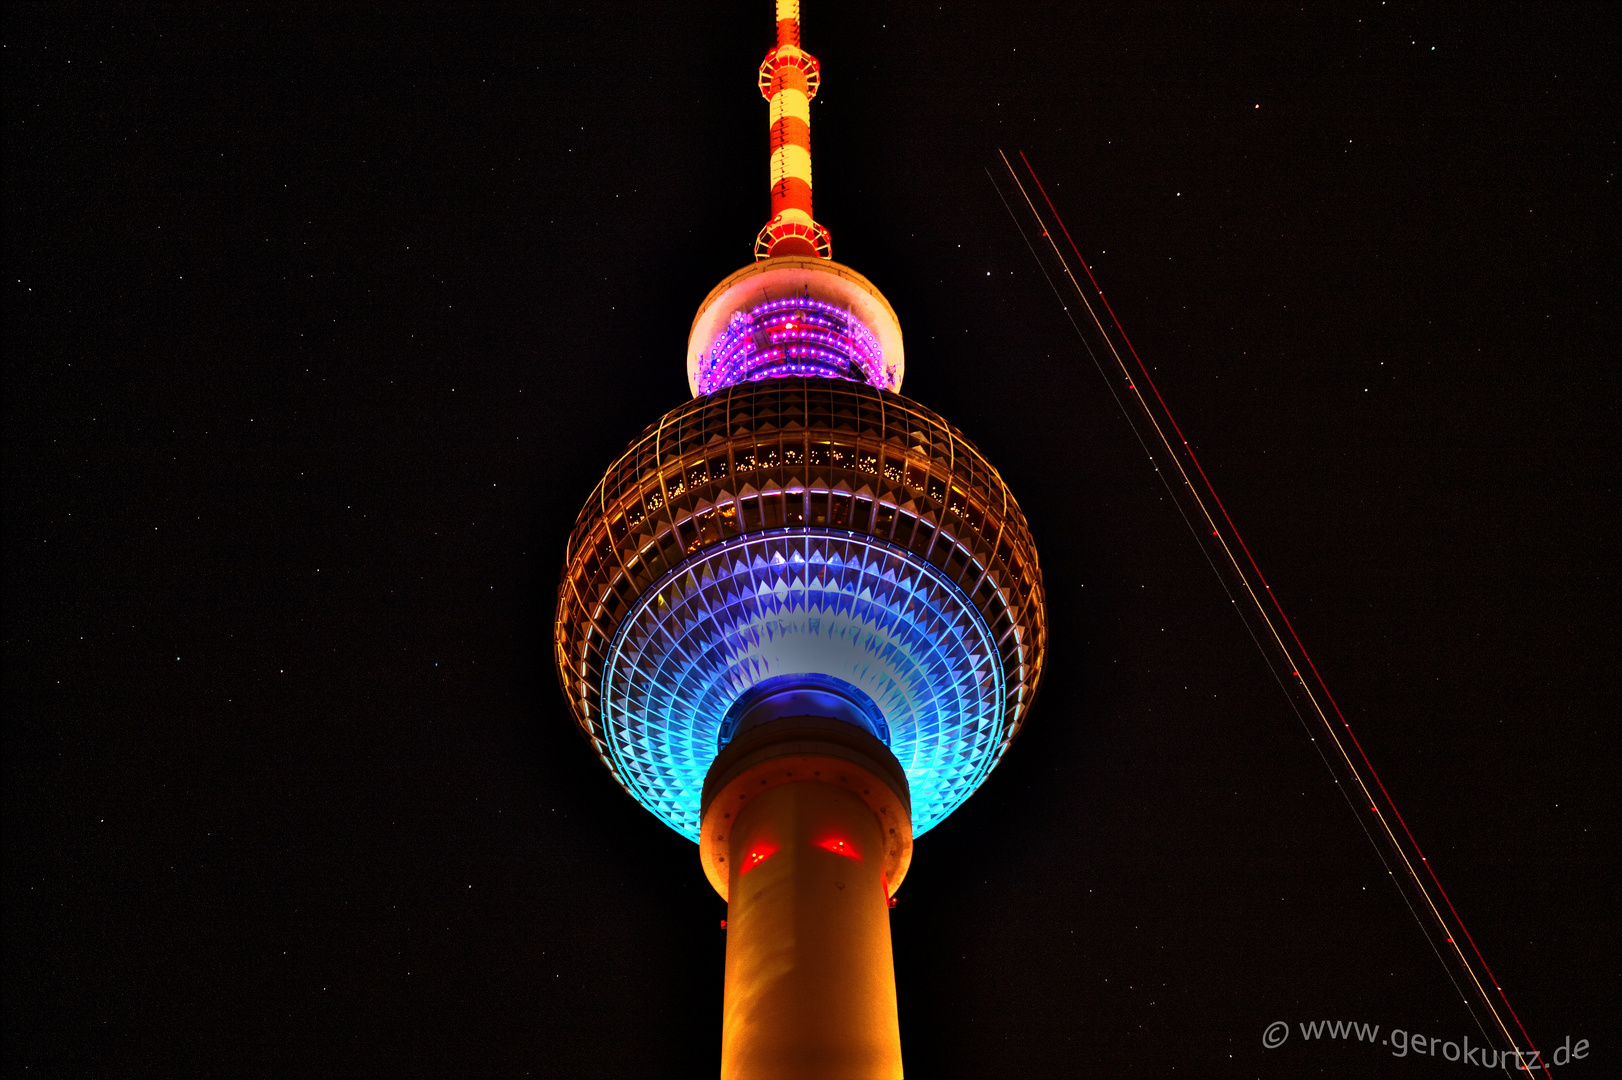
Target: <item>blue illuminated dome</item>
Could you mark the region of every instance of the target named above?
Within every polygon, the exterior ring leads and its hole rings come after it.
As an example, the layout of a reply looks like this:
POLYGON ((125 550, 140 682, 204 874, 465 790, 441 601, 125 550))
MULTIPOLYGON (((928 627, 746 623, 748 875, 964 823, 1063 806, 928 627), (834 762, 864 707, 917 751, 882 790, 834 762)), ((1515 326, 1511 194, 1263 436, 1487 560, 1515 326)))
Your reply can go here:
POLYGON ((729 711, 758 686, 795 675, 836 687, 879 713, 870 724, 907 774, 915 835, 933 827, 975 791, 1021 727, 1038 684, 1045 656, 1046 628, 1040 569, 1024 517, 997 473, 956 429, 925 407, 880 387, 882 354, 871 333, 837 309, 801 297, 726 321, 704 372, 727 384, 675 408, 644 432, 609 469, 580 514, 570 539, 555 626, 555 662, 578 724, 622 787, 673 829, 697 841, 704 781, 722 742, 729 711), (783 372, 784 364, 824 364, 830 378, 783 372))

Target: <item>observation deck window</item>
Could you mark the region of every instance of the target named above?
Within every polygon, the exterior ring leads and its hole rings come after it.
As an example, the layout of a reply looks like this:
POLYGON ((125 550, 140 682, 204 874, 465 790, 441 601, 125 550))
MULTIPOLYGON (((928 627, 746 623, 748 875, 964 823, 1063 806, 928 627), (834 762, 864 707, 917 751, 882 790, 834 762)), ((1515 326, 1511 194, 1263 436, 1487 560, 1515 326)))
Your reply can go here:
POLYGON ((978 532, 982 527, 984 518, 979 508, 969 501, 963 492, 953 487, 949 504, 949 509, 958 516, 966 518, 971 527, 978 532))
POLYGON ((927 558, 930 550, 935 528, 932 522, 920 519, 916 533, 908 546, 914 552, 927 558))
POLYGON ((809 509, 808 519, 813 526, 827 526, 829 522, 829 493, 814 491, 809 493, 809 509))
POLYGON ((769 529, 782 527, 784 523, 783 516, 783 499, 778 493, 774 492, 764 496, 760 499, 763 518, 763 527, 769 529))
POLYGON ((894 539, 898 544, 909 545, 918 519, 912 514, 903 511, 898 513, 898 519, 894 539))
POLYGON ((682 545, 675 533, 671 532, 662 537, 658 553, 658 557, 664 564, 651 576, 658 577, 664 570, 679 564, 684 553, 684 546, 690 550, 696 546, 696 542, 691 545, 682 545))

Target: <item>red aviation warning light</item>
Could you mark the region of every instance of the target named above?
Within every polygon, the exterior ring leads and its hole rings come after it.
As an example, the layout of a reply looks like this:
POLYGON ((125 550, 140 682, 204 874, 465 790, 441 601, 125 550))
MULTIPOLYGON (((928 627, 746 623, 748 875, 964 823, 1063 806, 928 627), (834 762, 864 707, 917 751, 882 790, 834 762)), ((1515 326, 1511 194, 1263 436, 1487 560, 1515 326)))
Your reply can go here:
POLYGON ((793 255, 832 258, 829 231, 812 218, 812 176, 809 133, 810 117, 809 104, 820 86, 820 67, 815 57, 800 48, 800 0, 776 0, 777 45, 768 53, 759 70, 759 88, 769 104, 771 148, 770 167, 772 216, 756 238, 755 253, 757 259, 793 255))
POLYGON ((744 858, 740 874, 746 873, 756 867, 776 853, 777 846, 767 843, 762 843, 754 846, 744 858))
POLYGON ((858 850, 849 842, 842 838, 835 837, 818 841, 816 846, 822 849, 860 862, 862 858, 858 850))

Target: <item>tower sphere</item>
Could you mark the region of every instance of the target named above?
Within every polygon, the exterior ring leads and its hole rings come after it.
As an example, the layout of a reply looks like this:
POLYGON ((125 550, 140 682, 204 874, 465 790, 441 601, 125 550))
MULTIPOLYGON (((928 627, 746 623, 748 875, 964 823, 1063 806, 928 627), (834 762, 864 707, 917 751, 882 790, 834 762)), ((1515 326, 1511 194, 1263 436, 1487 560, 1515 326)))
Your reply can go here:
POLYGON ((802 288, 797 296, 754 291, 755 307, 727 316, 764 366, 734 373, 740 380, 688 401, 650 425, 610 467, 579 515, 569 540, 555 627, 555 659, 576 721, 622 787, 673 829, 698 841, 704 779, 721 748, 729 708, 769 678, 802 674, 830 678, 861 691, 881 712, 887 746, 906 773, 914 835, 933 827, 974 792, 1020 728, 1041 676, 1047 636, 1040 568, 1024 516, 997 472, 964 435, 932 410, 872 383, 860 364, 842 377, 800 373, 782 357, 805 344, 797 333, 821 317, 817 335, 878 337, 802 288))

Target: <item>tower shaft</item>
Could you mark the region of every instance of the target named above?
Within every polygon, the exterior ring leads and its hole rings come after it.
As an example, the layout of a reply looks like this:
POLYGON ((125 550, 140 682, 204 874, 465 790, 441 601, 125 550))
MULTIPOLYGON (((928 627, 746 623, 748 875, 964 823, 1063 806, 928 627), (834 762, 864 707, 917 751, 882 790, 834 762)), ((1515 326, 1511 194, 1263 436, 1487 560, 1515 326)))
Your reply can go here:
MULTIPOLYGON (((730 834, 728 925, 723 1016, 722 1078, 819 1079, 901 1077, 902 1065, 887 893, 878 854, 883 847, 879 820, 861 796, 834 784, 808 779, 781 785, 756 798, 739 813, 730 834)), ((833 759, 819 759, 823 771, 850 767, 833 759)))
POLYGON ((728 902, 721 1076, 725 1078, 785 1080, 900 1078, 902 1067, 888 900, 906 873, 912 846, 910 797, 904 770, 880 739, 885 733, 877 707, 848 684, 818 676, 791 676, 762 683, 729 712, 725 729, 737 731, 713 763, 704 783, 705 811, 700 853, 706 874, 728 902))

